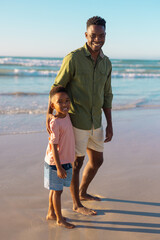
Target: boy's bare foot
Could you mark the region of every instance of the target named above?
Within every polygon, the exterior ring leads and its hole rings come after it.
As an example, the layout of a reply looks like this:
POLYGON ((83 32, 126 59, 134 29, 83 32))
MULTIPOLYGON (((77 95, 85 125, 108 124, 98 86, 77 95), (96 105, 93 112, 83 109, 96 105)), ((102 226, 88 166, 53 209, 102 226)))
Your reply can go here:
POLYGON ((93 196, 89 194, 85 193, 87 194, 81 195, 79 196, 81 201, 101 201, 101 199, 99 197, 93 196))
POLYGON ((75 227, 75 225, 73 224, 71 224, 64 220, 64 217, 63 220, 59 221, 57 221, 57 225, 70 229, 76 228, 75 227))
MULTIPOLYGON (((56 215, 49 215, 49 213, 46 217, 46 220, 57 220, 57 219, 56 215)), ((64 221, 66 221, 66 219, 67 218, 63 217, 64 221)))
POLYGON ((52 214, 47 214, 46 219, 47 220, 56 220, 56 215, 55 214, 53 215, 54 214, 50 215, 52 214))
POLYGON ((80 213, 84 215, 96 215, 97 213, 97 212, 91 209, 85 208, 87 207, 82 206, 82 207, 73 208, 73 211, 80 213))

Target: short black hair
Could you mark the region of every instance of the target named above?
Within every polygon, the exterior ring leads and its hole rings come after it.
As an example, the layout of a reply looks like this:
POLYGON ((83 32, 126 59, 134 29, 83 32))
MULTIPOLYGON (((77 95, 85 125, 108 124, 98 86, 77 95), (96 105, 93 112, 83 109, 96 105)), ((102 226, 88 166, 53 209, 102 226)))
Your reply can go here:
POLYGON ((105 19, 102 18, 98 16, 93 16, 93 17, 88 19, 87 22, 87 28, 91 25, 99 25, 104 27, 105 29, 106 27, 106 23, 105 19))
POLYGON ((64 92, 68 94, 66 90, 63 86, 59 85, 60 86, 56 86, 51 89, 50 94, 49 93, 50 99, 52 97, 57 93, 64 92))

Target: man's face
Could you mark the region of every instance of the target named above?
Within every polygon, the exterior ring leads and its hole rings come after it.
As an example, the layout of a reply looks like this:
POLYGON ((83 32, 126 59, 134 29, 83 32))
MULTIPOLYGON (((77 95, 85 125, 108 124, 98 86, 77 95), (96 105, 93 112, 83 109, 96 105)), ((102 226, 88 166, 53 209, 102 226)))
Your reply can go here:
POLYGON ((106 33, 105 32, 105 28, 103 26, 97 25, 90 25, 88 28, 86 33, 85 34, 85 35, 87 39, 87 43, 89 47, 90 47, 93 52, 97 52, 98 50, 98 53, 104 44, 105 42, 105 37, 106 33))

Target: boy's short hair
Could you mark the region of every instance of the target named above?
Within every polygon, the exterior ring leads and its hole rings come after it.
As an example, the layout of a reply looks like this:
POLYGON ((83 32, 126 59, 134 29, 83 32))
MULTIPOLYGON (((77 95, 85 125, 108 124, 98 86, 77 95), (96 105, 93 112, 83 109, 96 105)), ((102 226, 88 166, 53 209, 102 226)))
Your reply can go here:
POLYGON ((105 19, 102 18, 98 16, 93 16, 93 17, 88 19, 87 22, 87 28, 91 25, 99 25, 104 27, 105 29, 106 27, 106 23, 105 19))
POLYGON ((56 93, 63 92, 64 92, 68 94, 66 90, 63 86, 59 85, 60 86, 56 86, 52 88, 49 95, 51 99, 56 93))

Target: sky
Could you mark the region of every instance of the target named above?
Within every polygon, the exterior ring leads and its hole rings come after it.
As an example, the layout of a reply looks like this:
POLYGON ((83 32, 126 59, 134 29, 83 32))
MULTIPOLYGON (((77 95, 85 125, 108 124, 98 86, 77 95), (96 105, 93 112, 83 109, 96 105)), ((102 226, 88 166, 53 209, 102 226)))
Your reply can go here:
POLYGON ((106 21, 106 42, 103 48, 104 53, 111 58, 136 59, 160 59, 160 0, 72 0, 0 0, 0 56, 21 56, 54 57, 63 57, 71 51, 83 46, 86 41, 85 37, 86 25, 86 21, 93 16, 102 16, 106 21))

